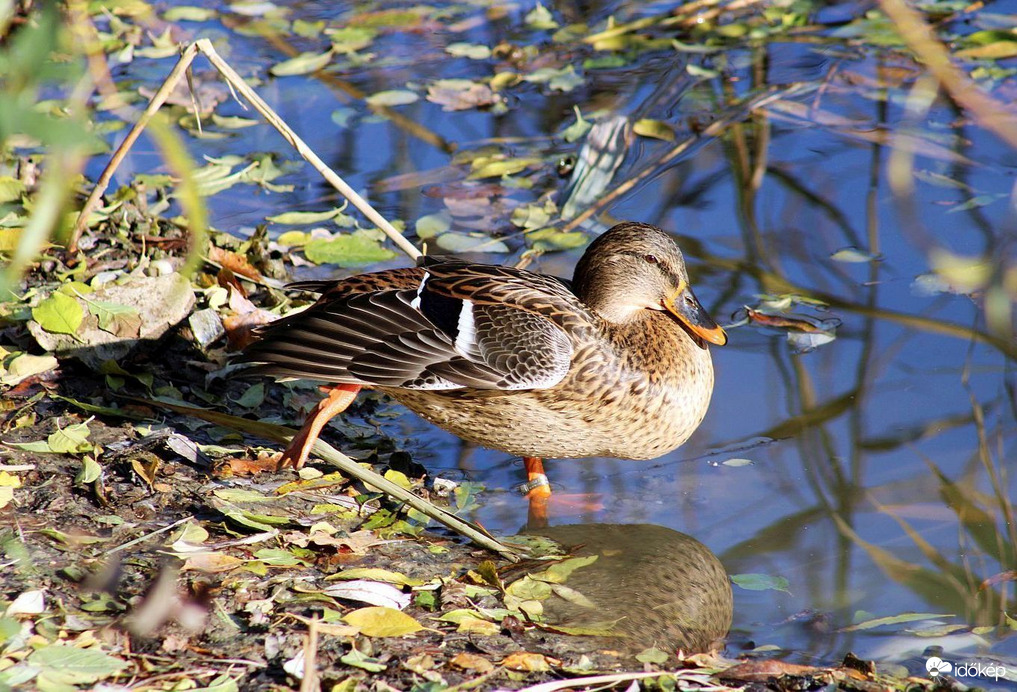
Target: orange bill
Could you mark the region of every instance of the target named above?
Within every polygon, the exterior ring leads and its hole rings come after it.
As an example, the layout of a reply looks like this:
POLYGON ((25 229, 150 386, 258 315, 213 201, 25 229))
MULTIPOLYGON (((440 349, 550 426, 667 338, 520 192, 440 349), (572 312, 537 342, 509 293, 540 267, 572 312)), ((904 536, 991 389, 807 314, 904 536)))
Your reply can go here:
POLYGON ((724 345, 727 341, 727 336, 723 329, 710 317, 695 296, 690 287, 683 285, 664 301, 664 308, 682 322, 692 333, 705 341, 717 345, 724 345))

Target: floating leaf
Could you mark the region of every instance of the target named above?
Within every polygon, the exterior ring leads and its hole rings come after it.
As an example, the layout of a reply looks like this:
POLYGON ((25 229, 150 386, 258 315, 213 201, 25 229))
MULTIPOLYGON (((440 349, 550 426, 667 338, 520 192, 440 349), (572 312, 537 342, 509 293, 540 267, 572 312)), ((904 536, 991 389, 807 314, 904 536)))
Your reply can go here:
POLYGON ((278 63, 270 68, 269 72, 275 76, 292 76, 312 73, 322 69, 328 65, 332 58, 332 50, 323 53, 305 52, 293 58, 278 63))
POLYGON ((488 46, 480 44, 473 44, 462 42, 458 42, 447 45, 445 51, 451 55, 457 57, 466 57, 471 59, 480 60, 486 59, 491 57, 491 50, 488 46))
POLYGON ((676 137, 673 128, 668 124, 660 120, 646 119, 641 119, 633 124, 633 132, 638 135, 642 136, 672 142, 676 137))
POLYGON ((419 100, 419 95, 413 91, 405 90, 386 90, 374 94, 366 98, 367 103, 373 106, 391 107, 412 104, 419 100))
POLYGON ((456 253, 472 251, 481 252, 504 253, 510 252, 508 246, 503 242, 481 234, 469 234, 450 232, 438 236, 437 243, 440 248, 450 252, 456 253))
POLYGON ((527 13, 525 17, 526 24, 535 29, 548 30, 558 29, 559 25, 554 19, 551 13, 542 3, 538 1, 534 9, 527 13))
MULTIPOLYGON (((342 212, 342 208, 335 208, 331 210, 316 212, 294 211, 266 217, 267 220, 276 223, 286 225, 303 225, 318 224, 326 222, 334 218, 342 212)), ((296 231, 293 231, 282 234, 278 239, 278 243, 286 245, 294 245, 303 243, 287 242, 283 242, 283 237, 293 233, 299 233, 303 236, 302 232, 296 231)))
POLYGON ((222 116, 214 112, 211 117, 214 124, 219 127, 232 130, 241 129, 257 125, 261 122, 256 119, 237 116, 222 116))
POLYGON ((332 47, 335 52, 345 54, 350 54, 370 46, 377 34, 377 29, 365 27, 345 27, 336 29, 331 29, 326 32, 332 41, 332 47))
POLYGON ((592 127, 592 123, 584 119, 578 106, 573 106, 574 113, 577 121, 563 131, 563 137, 565 141, 571 143, 576 141, 583 137, 592 127))
POLYGON ((487 85, 467 80, 453 80, 440 80, 428 87, 427 100, 442 105, 444 111, 455 111, 490 106, 499 102, 501 98, 487 85))
POLYGON ((783 577, 779 577, 756 573, 748 573, 731 576, 731 582, 744 589, 752 591, 775 590, 790 593, 788 589, 789 583, 787 579, 783 577))
POLYGON ((74 298, 63 293, 55 292, 31 310, 33 318, 45 331, 53 333, 75 335, 83 320, 85 312, 79 302, 74 298))
POLYGON ((217 16, 217 12, 215 9, 183 5, 167 8, 163 15, 164 19, 169 22, 186 21, 207 21, 217 16))
POLYGON ((521 79, 533 83, 546 84, 550 89, 565 92, 571 91, 584 83, 584 79, 576 73, 572 64, 564 68, 541 68, 521 79))
POLYGON ((382 246, 380 241, 365 233, 357 232, 328 239, 314 239, 302 247, 308 260, 317 264, 335 264, 342 267, 359 267, 391 259, 396 256, 396 253, 382 246))
POLYGON ((995 60, 1009 58, 1017 56, 1017 36, 1006 40, 998 41, 989 44, 961 50, 956 52, 955 56, 962 59, 979 60, 995 60))
POLYGON ((381 606, 372 606, 353 611, 345 615, 343 619, 349 624, 359 629, 362 634, 372 637, 396 637, 408 635, 423 629, 422 625, 412 617, 398 610, 381 606))
POLYGON ((422 239, 428 239, 445 232, 449 230, 451 223, 450 216, 446 213, 439 213, 420 217, 415 224, 415 231, 417 236, 422 239))
POLYGON ((882 259, 881 255, 865 252, 853 247, 847 247, 836 251, 829 256, 831 260, 847 263, 863 263, 873 261, 877 261, 882 259))
POLYGON ((906 612, 897 615, 870 619, 860 622, 844 628, 840 631, 851 631, 866 630, 888 625, 893 625, 912 622, 930 620, 938 620, 944 618, 953 618, 957 615, 944 613, 928 613, 906 612))
POLYGON ((529 168, 538 166, 543 164, 543 160, 538 158, 530 157, 506 158, 496 156, 491 158, 486 156, 474 159, 471 164, 472 170, 468 179, 479 179, 493 177, 501 177, 513 175, 529 168))
POLYGON ((570 558, 554 564, 549 567, 545 571, 530 574, 530 577, 535 580, 556 584, 566 583, 571 573, 577 569, 587 566, 597 561, 599 555, 590 555, 590 556, 570 558))
POLYGON ((751 465, 754 463, 751 460, 742 458, 733 458, 722 462, 722 465, 733 467, 739 467, 751 465))

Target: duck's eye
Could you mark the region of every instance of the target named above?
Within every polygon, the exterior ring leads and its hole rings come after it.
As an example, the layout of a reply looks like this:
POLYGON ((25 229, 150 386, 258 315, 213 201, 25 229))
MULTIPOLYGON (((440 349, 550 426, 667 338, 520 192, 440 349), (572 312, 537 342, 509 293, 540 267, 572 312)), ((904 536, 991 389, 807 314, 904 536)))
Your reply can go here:
POLYGON ((659 260, 656 255, 651 254, 647 254, 643 256, 644 260, 650 264, 655 264, 653 265, 659 264, 659 260))

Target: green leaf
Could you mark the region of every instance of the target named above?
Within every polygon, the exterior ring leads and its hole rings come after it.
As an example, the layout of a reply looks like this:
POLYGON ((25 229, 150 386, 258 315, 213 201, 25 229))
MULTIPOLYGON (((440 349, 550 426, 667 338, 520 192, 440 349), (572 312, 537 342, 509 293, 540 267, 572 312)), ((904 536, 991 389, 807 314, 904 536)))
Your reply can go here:
POLYGON ((79 328, 84 318, 85 311, 76 299, 58 292, 53 294, 32 309, 32 316, 45 331, 74 335, 79 328))
POLYGON ((562 561, 551 566, 541 572, 531 574, 530 577, 536 580, 556 584, 561 584, 566 583, 571 573, 577 569, 590 565, 598 559, 599 555, 590 555, 592 556, 570 558, 562 561))
POLYGON ((417 236, 422 239, 428 239, 445 232, 449 230, 451 224, 451 220, 449 214, 441 213, 422 216, 417 221, 415 225, 415 231, 417 236))
POLYGON ((142 324, 142 319, 137 308, 106 301, 86 299, 89 312, 97 318, 100 329, 122 337, 131 337, 135 338, 139 335, 142 324))
POLYGON ((731 578, 732 583, 744 589, 753 591, 774 590, 790 593, 788 589, 789 583, 786 578, 754 573, 746 573, 748 574, 733 575, 731 578))
POLYGON ((50 450, 55 453, 66 453, 70 454, 86 452, 91 450, 92 446, 87 439, 90 433, 86 421, 59 429, 48 437, 47 444, 50 450))
POLYGON ((30 664, 41 669, 55 680, 71 685, 91 684, 120 673, 129 666, 127 662, 109 655, 95 648, 85 649, 65 645, 53 644, 34 651, 27 659, 30 664))
POLYGON ((338 29, 330 30, 327 32, 332 42, 332 47, 334 51, 338 53, 349 54, 370 46, 377 34, 377 30, 372 28, 356 27, 345 27, 338 29))
POLYGON ((396 253, 382 246, 380 242, 367 234, 359 232, 347 235, 343 235, 330 239, 315 239, 302 246, 307 259, 316 264, 335 264, 342 267, 358 267, 391 259, 396 256, 396 253))
POLYGON ((553 90, 568 92, 583 84, 585 79, 576 73, 573 65, 569 65, 563 68, 553 68, 547 67, 538 69, 529 75, 524 76, 523 80, 528 82, 535 83, 546 84, 553 90))
POLYGON ((343 619, 349 624, 359 629, 362 634, 371 637, 396 637, 408 635, 423 629, 422 625, 412 617, 398 610, 382 606, 370 606, 350 612, 343 619))
POLYGON ((445 51, 451 55, 457 57, 466 57, 471 59, 480 60, 486 59, 491 57, 491 50, 488 46, 480 44, 473 44, 462 42, 458 42, 447 45, 445 51))
POLYGON ((386 90, 374 94, 366 98, 367 103, 373 106, 378 106, 391 107, 412 104, 419 100, 419 94, 408 90, 386 90))
MULTIPOLYGON (((268 221, 275 223, 286 225, 306 225, 323 223, 332 219, 342 212, 342 208, 335 208, 330 210, 319 212, 294 211, 266 217, 268 221)), ((297 244, 295 243, 285 243, 288 244, 297 244)))
POLYGON ((671 142, 675 140, 675 134, 670 125, 659 120, 646 119, 642 119, 633 124, 633 132, 638 135, 646 137, 658 139, 671 142))
POLYGON ((102 476, 102 468, 92 456, 86 455, 82 460, 82 467, 75 481, 82 484, 89 484, 94 482, 102 476))
POLYGON ((642 663, 651 663, 662 664, 666 663, 669 657, 667 652, 661 650, 656 648, 650 648, 642 651, 634 657, 642 663))
POLYGON ((953 614, 935 613, 928 613, 906 612, 897 615, 877 618, 866 620, 844 628, 840 631, 851 631, 866 630, 882 626, 906 623, 918 621, 957 617, 953 614))
POLYGON ((280 62, 269 69, 270 73, 275 76, 292 76, 312 73, 322 69, 328 65, 332 58, 332 50, 323 53, 305 52, 291 59, 280 62))
POLYGON ((378 659, 367 656, 354 647, 346 654, 340 658, 341 662, 347 665, 359 668, 371 672, 380 672, 386 670, 386 665, 380 662, 378 659))
POLYGON ((581 111, 578 106, 572 106, 576 117, 576 122, 569 126, 563 133, 563 137, 565 141, 570 143, 578 140, 584 136, 592 127, 591 123, 583 118, 581 111))
POLYGON ((534 29, 549 30, 557 29, 559 25, 554 19, 551 13, 539 0, 536 7, 525 16, 525 23, 534 29))
POLYGON ((194 6, 187 6, 181 5, 167 9, 163 15, 165 20, 169 22, 186 21, 206 21, 216 17, 217 11, 213 9, 194 6))
POLYGON ((481 252, 504 253, 509 252, 508 246, 502 241, 479 234, 478 235, 453 232, 448 232, 437 237, 437 245, 442 249, 450 252, 457 253, 470 251, 481 252))
POLYGON ((388 570, 381 568, 353 568, 344 570, 330 577, 330 579, 346 581, 349 580, 362 580, 377 581, 406 586, 418 586, 423 584, 423 581, 416 579, 412 579, 401 573, 388 570))

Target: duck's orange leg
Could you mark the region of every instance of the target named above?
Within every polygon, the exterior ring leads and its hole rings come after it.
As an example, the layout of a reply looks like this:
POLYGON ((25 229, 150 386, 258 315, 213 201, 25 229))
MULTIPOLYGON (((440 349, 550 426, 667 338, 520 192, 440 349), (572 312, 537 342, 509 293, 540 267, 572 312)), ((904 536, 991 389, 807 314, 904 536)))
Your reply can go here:
POLYGON ((322 400, 308 416, 299 432, 294 437, 280 458, 278 464, 279 469, 290 465, 295 469, 301 469, 306 462, 313 446, 324 426, 334 417, 347 409, 361 389, 361 385, 341 384, 327 388, 327 397, 322 400))
POLYGON ((526 495, 529 504, 527 525, 530 529, 547 527, 548 523, 548 502, 551 495, 551 488, 543 467, 542 459, 538 457, 522 457, 529 482, 523 487, 527 489, 526 495))

